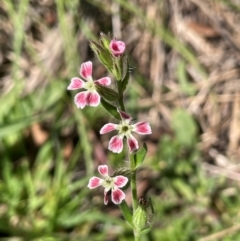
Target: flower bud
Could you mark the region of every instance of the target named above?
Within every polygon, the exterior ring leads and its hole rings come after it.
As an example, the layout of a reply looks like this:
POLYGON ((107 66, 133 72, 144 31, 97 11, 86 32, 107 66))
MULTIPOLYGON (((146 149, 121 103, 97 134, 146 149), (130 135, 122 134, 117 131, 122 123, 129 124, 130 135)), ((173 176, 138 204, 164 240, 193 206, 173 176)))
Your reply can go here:
POLYGON ((144 208, 140 205, 139 205, 133 215, 133 224, 136 230, 139 231, 140 231, 145 228, 147 221, 147 213, 145 208, 144 208))
POLYGON ((94 42, 96 41, 91 41, 90 44, 91 49, 92 49, 98 58, 101 63, 110 71, 111 71, 113 63, 112 58, 112 56, 108 49, 106 49, 104 45, 100 42, 101 43, 94 42))
POLYGON ((111 38, 110 34, 107 35, 101 32, 100 35, 100 40, 99 41, 101 44, 105 49, 109 49, 110 41, 111 43, 111 38))
POLYGON ((116 57, 117 57, 123 54, 125 50, 125 43, 121 41, 116 41, 118 40, 114 39, 110 42, 110 49, 112 54, 116 57))
POLYGON ((146 233, 150 231, 152 227, 154 220, 154 212, 152 204, 151 199, 147 200, 143 197, 142 196, 139 200, 139 205, 133 215, 133 224, 137 232, 144 233, 146 233), (147 210, 150 205, 151 211, 151 213, 150 214, 147 210))

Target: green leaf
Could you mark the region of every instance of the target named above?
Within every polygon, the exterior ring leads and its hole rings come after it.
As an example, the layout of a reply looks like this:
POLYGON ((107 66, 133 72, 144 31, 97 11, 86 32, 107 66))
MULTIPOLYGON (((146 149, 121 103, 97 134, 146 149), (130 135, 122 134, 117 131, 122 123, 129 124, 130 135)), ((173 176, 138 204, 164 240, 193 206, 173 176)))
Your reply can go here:
POLYGON ((1 96, 0 100, 2 104, 0 106, 0 122, 2 122, 5 116, 7 115, 12 111, 10 111, 13 106, 17 105, 18 101, 19 103, 19 99, 20 93, 21 93, 23 88, 23 84, 21 83, 17 83, 9 93, 8 91, 8 94, 1 96))
POLYGON ((10 135, 18 132, 29 126, 35 122, 38 122, 44 119, 45 116, 35 115, 37 116, 32 116, 26 117, 11 123, 6 125, 0 125, 0 138, 5 136, 9 136, 10 135))
POLYGON ((113 68, 113 61, 112 56, 108 50, 104 49, 99 52, 99 56, 98 56, 101 63, 111 72, 113 68))
POLYGON ((133 224, 135 228, 137 231, 141 231, 146 226, 147 222, 147 213, 145 208, 143 208, 139 205, 135 211, 132 218, 133 224))
POLYGON ((113 67, 113 61, 112 56, 109 50, 109 48, 106 49, 104 45, 100 41, 100 44, 94 41, 91 41, 90 44, 91 49, 92 49, 98 58, 101 63, 111 72, 111 71, 113 67))
POLYGON ((122 91, 124 91, 125 90, 129 80, 129 62, 127 56, 124 55, 122 59, 123 63, 122 72, 122 91))
POLYGON ((190 201, 193 201, 194 199, 194 194, 191 188, 188 184, 184 183, 180 178, 175 178, 177 179, 173 180, 173 185, 179 193, 181 193, 184 197, 190 201))
POLYGON ((132 218, 132 212, 126 203, 124 199, 122 202, 122 203, 119 204, 119 206, 124 217, 127 222, 133 227, 132 218))
POLYGON ((62 226, 68 228, 74 227, 81 224, 81 223, 100 222, 115 224, 122 225, 121 219, 115 218, 110 216, 104 215, 101 213, 95 210, 90 211, 92 212, 86 211, 88 212, 81 212, 81 215, 78 214, 80 213, 72 213, 74 214, 68 213, 63 213, 63 215, 59 214, 56 221, 57 225, 62 226))
POLYGON ((122 75, 122 80, 123 80, 128 72, 129 66, 128 58, 127 55, 123 55, 121 58, 121 63, 122 61, 121 65, 122 75))
POLYGON ((176 74, 180 84, 180 86, 184 94, 190 95, 194 95, 196 91, 195 86, 190 83, 189 82, 188 77, 186 71, 186 65, 184 61, 180 61, 177 66, 177 70, 176 74))
POLYGON ((90 45, 90 47, 97 56, 98 58, 99 56, 99 54, 102 49, 101 45, 94 41, 90 41, 89 47, 90 45))
POLYGON ((121 68, 121 62, 120 57, 118 57, 114 59, 113 67, 113 71, 112 72, 117 81, 119 81, 123 78, 121 78, 122 76, 121 71, 122 73, 121 68))
POLYGON ((171 125, 175 133, 178 142, 185 146, 191 147, 192 146, 196 143, 197 129, 196 123, 195 122, 192 116, 182 109, 175 109, 173 112, 171 123, 171 125))
POLYGON ((100 94, 100 96, 109 101, 116 101, 118 98, 118 93, 112 89, 111 88, 100 85, 95 85, 99 94, 100 94))
POLYGON ((111 38, 110 34, 107 35, 102 32, 100 34, 100 40, 99 41, 104 48, 109 50, 109 46, 112 38, 111 38))
POLYGON ((149 227, 148 227, 140 231, 141 235, 146 234, 151 231, 152 227, 153 226, 149 227))
POLYGON ((139 167, 143 162, 147 153, 147 146, 145 142, 142 147, 135 153, 132 154, 134 159, 135 167, 135 169, 139 167))
POLYGON ((101 103, 104 108, 115 118, 119 120, 121 120, 120 114, 118 113, 117 108, 106 101, 102 98, 101 99, 101 103))

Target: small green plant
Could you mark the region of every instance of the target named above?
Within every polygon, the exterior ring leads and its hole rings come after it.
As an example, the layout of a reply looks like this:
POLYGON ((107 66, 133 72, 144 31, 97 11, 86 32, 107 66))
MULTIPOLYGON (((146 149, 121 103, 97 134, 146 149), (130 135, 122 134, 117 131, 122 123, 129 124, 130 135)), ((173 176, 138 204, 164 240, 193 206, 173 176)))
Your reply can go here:
MULTIPOLYGON (((110 177, 107 165, 99 165, 98 170, 102 177, 92 177, 89 181, 88 187, 92 189, 100 186, 104 186, 104 204, 108 204, 108 194, 111 193, 111 198, 114 204, 119 205, 123 215, 128 224, 132 227, 134 233, 135 241, 140 240, 142 234, 148 232, 151 228, 153 219, 149 222, 147 211, 148 205, 144 205, 142 199, 138 203, 137 188, 137 180, 136 178, 137 170, 142 164, 147 153, 147 147, 145 143, 140 148, 137 139, 133 136, 133 132, 137 133, 141 135, 151 134, 151 128, 148 122, 133 122, 133 118, 125 112, 124 90, 127 90, 129 77, 129 62, 125 50, 125 43, 112 38, 108 35, 101 33, 100 41, 96 42, 92 41, 90 45, 99 60, 116 79, 117 90, 110 88, 111 80, 109 77, 104 77, 98 80, 93 80, 92 75, 92 62, 89 61, 82 64, 80 68, 80 74, 85 81, 77 77, 72 78, 68 90, 85 89, 74 96, 74 101, 78 108, 82 109, 86 106, 91 106, 96 107, 101 103, 108 113, 112 115, 119 124, 111 123, 106 124, 100 129, 100 134, 104 134, 113 131, 119 132, 118 134, 112 137, 109 142, 108 149, 114 153, 121 153, 124 148, 124 140, 126 140, 128 148, 127 154, 129 166, 120 163, 121 167, 110 177), (124 188, 129 182, 132 194, 132 209, 125 203, 125 193, 119 188, 124 188)), ((153 216, 153 207, 152 214, 153 216)))

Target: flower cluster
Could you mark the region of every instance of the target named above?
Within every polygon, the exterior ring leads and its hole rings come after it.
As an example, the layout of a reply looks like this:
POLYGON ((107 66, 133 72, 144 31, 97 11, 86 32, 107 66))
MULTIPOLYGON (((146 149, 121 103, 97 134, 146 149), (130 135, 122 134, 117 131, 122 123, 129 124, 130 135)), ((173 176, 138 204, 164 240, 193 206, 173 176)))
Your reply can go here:
MULTIPOLYGON (((99 59, 118 81, 118 93, 109 87, 111 83, 111 79, 108 77, 104 77, 97 80, 94 80, 92 76, 92 62, 88 61, 81 64, 79 74, 83 78, 73 77, 67 89, 70 90, 80 90, 80 92, 75 95, 74 100, 77 107, 82 109, 86 106, 96 107, 102 102, 103 107, 119 121, 119 124, 109 123, 104 125, 100 130, 100 134, 104 134, 113 131, 119 132, 111 138, 109 142, 108 149, 115 153, 120 153, 123 149, 123 140, 126 139, 128 148, 130 154, 133 153, 139 149, 139 145, 132 133, 134 132, 141 135, 151 134, 152 132, 149 124, 147 121, 134 123, 131 116, 126 113, 121 109, 112 105, 111 101, 116 101, 117 106, 121 106, 123 93, 127 84, 126 80, 128 65, 128 59, 127 61, 124 54, 125 50, 125 43, 115 39, 111 39, 102 33, 99 43, 93 42, 91 43, 91 47, 99 59)), ((111 192, 112 202, 119 205, 125 198, 125 194, 120 188, 124 187, 128 182, 128 178, 123 175, 118 175, 111 178, 108 174, 108 167, 105 165, 101 165, 97 168, 102 177, 103 178, 93 177, 89 180, 88 188, 92 189, 100 186, 104 186, 104 203, 108 204, 108 193, 111 192)))

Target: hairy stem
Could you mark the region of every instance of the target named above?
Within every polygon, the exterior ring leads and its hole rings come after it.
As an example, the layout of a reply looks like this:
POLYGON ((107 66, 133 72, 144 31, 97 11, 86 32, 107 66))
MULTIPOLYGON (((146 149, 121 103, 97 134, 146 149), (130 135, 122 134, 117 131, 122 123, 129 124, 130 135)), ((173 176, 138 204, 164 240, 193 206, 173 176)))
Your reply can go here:
POLYGON ((132 200, 133 211, 134 213, 137 208, 138 204, 137 195, 137 188, 136 177, 136 173, 135 164, 134 155, 130 154, 130 165, 132 172, 131 184, 132 200))
POLYGON ((122 82, 121 81, 117 81, 118 93, 119 97, 118 102, 120 106, 120 109, 123 111, 125 111, 125 108, 123 100, 123 95, 122 86, 122 82))
POLYGON ((141 234, 139 233, 134 233, 134 236, 135 240, 133 241, 141 241, 141 234))
POLYGON ((138 204, 137 195, 137 191, 136 176, 136 171, 134 171, 132 175, 131 185, 132 199, 133 212, 135 212, 135 209, 136 211, 138 204))
MULTIPOLYGON (((130 165, 132 172, 131 184, 132 200, 133 214, 134 214, 138 206, 137 189, 136 175, 136 171, 135 167, 136 167, 135 163, 134 156, 133 154, 130 154, 130 165)), ((135 230, 134 231, 134 240, 136 241, 140 241, 141 236, 140 233, 135 230)))

